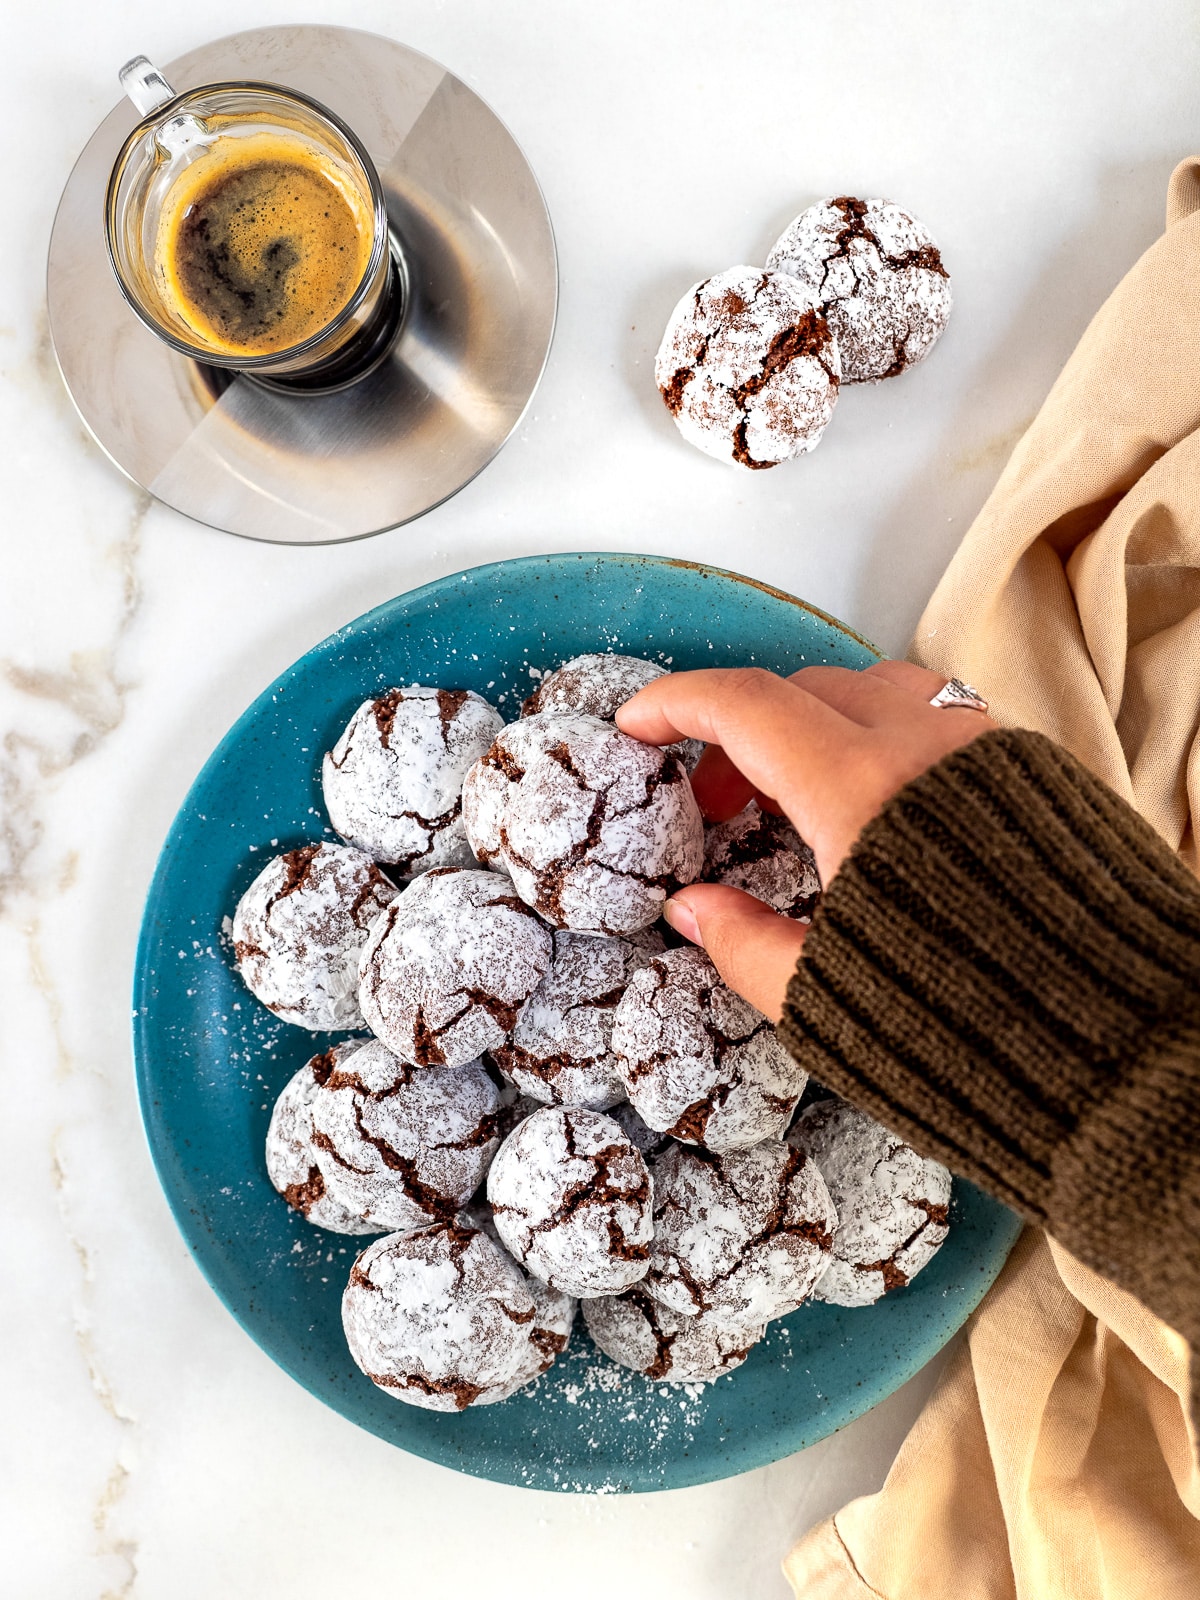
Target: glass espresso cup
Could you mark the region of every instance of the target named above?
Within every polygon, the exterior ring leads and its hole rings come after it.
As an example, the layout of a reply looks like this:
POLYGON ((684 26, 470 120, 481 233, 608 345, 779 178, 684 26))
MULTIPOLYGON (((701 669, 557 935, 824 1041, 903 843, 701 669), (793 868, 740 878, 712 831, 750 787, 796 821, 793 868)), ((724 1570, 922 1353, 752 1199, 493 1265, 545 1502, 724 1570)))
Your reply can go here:
POLYGON ((126 141, 113 168, 106 197, 105 226, 108 253, 122 293, 143 322, 176 350, 199 361, 299 387, 329 387, 365 372, 397 323, 397 305, 384 195, 376 169, 359 139, 334 113, 296 91, 265 83, 220 82, 177 94, 143 56, 122 68, 121 81, 143 118, 126 141))

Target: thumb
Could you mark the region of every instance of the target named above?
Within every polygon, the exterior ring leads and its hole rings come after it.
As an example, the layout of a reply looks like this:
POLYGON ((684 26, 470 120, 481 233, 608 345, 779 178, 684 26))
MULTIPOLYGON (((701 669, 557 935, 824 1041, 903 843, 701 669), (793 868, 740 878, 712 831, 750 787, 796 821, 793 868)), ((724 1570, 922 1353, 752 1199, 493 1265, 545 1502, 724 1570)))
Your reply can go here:
POLYGON ((725 982, 771 1020, 780 1020, 787 986, 793 974, 807 931, 807 926, 783 916, 755 897, 732 887, 715 884, 692 884, 677 892, 664 906, 665 919, 677 932, 704 948, 725 982))

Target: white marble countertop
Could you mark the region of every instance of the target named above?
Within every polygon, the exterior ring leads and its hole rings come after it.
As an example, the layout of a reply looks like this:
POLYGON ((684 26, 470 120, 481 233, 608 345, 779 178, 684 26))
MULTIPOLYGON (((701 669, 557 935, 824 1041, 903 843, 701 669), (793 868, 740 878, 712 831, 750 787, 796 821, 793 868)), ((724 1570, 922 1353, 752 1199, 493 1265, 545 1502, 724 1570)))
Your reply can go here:
POLYGON ((714 1, 435 0, 415 5, 213 0, 203 17, 170 19, 148 0, 108 7, 47 0, 8 15, 0 97, 5 109, 5 249, 0 259, 0 475, 5 533, 0 609, 0 1012, 9 1222, 1 1241, 0 1590, 20 1599, 268 1600, 303 1593, 521 1596, 523 1600, 780 1600, 779 1559, 797 1534, 848 1498, 877 1486, 933 1378, 928 1372, 843 1434, 800 1456, 723 1484, 625 1500, 558 1497, 479 1483, 399 1453, 327 1411, 272 1365, 230 1319, 191 1262, 159 1192, 138 1121, 128 1042, 130 972, 141 904, 160 842, 188 784, 225 728, 278 670, 344 620, 435 575, 518 553, 599 548, 655 551, 727 564, 804 596, 898 653, 931 586, 1093 309, 1159 229, 1167 173, 1200 139, 1200 37, 1189 1, 1041 0, 718 4, 714 1), (160 61, 237 27, 301 20, 341 22, 400 36, 464 76, 515 130, 543 184, 557 231, 563 283, 559 332, 543 386, 516 437, 477 482, 424 521, 342 548, 280 548, 235 541, 148 502, 88 443, 57 378, 45 331, 42 272, 53 209, 73 159, 116 96, 115 67, 141 49, 160 61), (833 192, 886 193, 926 218, 942 245, 957 289, 951 328, 928 364, 891 385, 848 393, 814 457, 764 475, 740 475, 680 443, 650 381, 653 352, 667 312, 688 283, 727 264, 760 260, 783 222, 814 198, 833 192))

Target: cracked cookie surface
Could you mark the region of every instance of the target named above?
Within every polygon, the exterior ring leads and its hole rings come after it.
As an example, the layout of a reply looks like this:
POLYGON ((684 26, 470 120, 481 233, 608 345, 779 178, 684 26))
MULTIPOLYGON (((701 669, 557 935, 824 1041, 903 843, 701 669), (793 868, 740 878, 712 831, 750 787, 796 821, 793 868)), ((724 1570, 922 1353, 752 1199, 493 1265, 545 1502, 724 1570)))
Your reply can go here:
POLYGON ((265 1159, 268 1176, 278 1193, 310 1222, 329 1231, 350 1234, 365 1234, 379 1231, 371 1222, 340 1204, 328 1192, 312 1146, 312 1106, 322 1080, 361 1046, 362 1041, 348 1040, 309 1060, 287 1083, 273 1106, 265 1144, 265 1159))
POLYGON ((488 1174, 487 1195, 502 1243, 527 1270, 566 1294, 582 1297, 620 1293, 645 1276, 651 1239, 652 1184, 646 1162, 611 1117, 582 1108, 544 1108, 523 1121, 501 1147, 488 1174))
MULTIPOLYGON (((539 713, 577 712, 612 721, 621 706, 647 684, 669 673, 666 667, 642 658, 614 653, 589 653, 571 659, 543 677, 538 687, 524 702, 521 713, 523 719, 539 713)), ((679 758, 690 773, 698 762, 703 746, 699 740, 684 739, 663 747, 679 758)))
POLYGON ((715 1312, 702 1312, 690 1317, 681 1316, 636 1287, 622 1295, 583 1302, 583 1318, 596 1347, 620 1365, 634 1369, 652 1381, 672 1383, 706 1383, 738 1368, 765 1332, 765 1324, 742 1325, 715 1312))
POLYGON ((723 1156, 677 1145, 651 1164, 654 1187, 654 1237, 644 1290, 683 1316, 712 1311, 751 1326, 793 1311, 809 1296, 828 1263, 838 1220, 835 1207, 817 1166, 800 1151, 776 1140, 723 1156))
POLYGON ((312 1030, 352 1029, 364 1026, 358 1000, 358 961, 373 922, 397 895, 396 887, 364 852, 349 846, 323 843, 304 846, 271 859, 242 896, 232 918, 232 937, 239 972, 252 993, 278 1017, 312 1030))
POLYGON ((844 1101, 833 1097, 806 1108, 787 1135, 788 1144, 804 1151, 822 1173, 840 1217, 831 1260, 815 1289, 815 1298, 845 1306, 869 1305, 886 1293, 905 1286, 931 1260, 947 1236, 952 1183, 948 1169, 918 1153, 902 1139, 844 1101))
POLYGON ((434 869, 413 880, 378 919, 361 954, 359 994, 366 1025, 401 1060, 419 1066, 459 1067, 506 1042, 520 1008, 548 971, 552 952, 551 934, 501 875, 478 869, 434 869))
POLYGON ((323 1076, 312 1102, 312 1149, 328 1195, 351 1213, 362 1217, 379 1232, 451 1221, 477 1189, 499 1144, 500 1093, 479 1061, 456 1068, 416 1067, 401 1062, 377 1040, 370 1040, 323 1076))
POLYGON ((669 321, 655 361, 655 378, 664 402, 684 437, 703 452, 747 469, 767 468, 814 449, 831 417, 841 381, 841 364, 837 340, 816 298, 805 284, 787 273, 739 265, 698 283, 680 300, 669 321))
POLYGON ((572 731, 583 731, 597 720, 574 712, 550 711, 529 715, 502 728, 490 746, 465 774, 462 792, 463 821, 469 845, 480 864, 504 871, 499 861, 501 845, 500 831, 511 799, 528 766, 549 747, 568 737, 572 731))
POLYGON ((648 1126, 681 1141, 721 1152, 731 1151, 783 1136, 808 1078, 779 1042, 771 1022, 725 985, 705 952, 687 945, 654 957, 633 976, 615 1012, 612 1041, 628 1098, 648 1126))
MULTIPOLYGON (((535 1316, 530 1325, 530 1351, 526 1364, 528 1372, 527 1382, 547 1370, 568 1345, 578 1306, 577 1299, 554 1288, 531 1273, 526 1272, 514 1261, 523 1275, 526 1287, 535 1305, 535 1316)), ((500 1238, 493 1215, 485 1202, 477 1201, 463 1210, 461 1220, 482 1231, 507 1260, 513 1260, 500 1238)))
POLYGON ((813 852, 786 818, 762 810, 753 800, 744 810, 725 822, 707 825, 705 836, 705 862, 701 880, 732 886, 749 893, 795 921, 810 922, 822 889, 813 852))
POLYGON ((796 277, 818 300, 839 343, 842 382, 852 383, 892 378, 925 358, 945 328, 952 306, 951 282, 935 240, 923 224, 890 201, 842 196, 823 201, 802 212, 784 231, 768 255, 767 268, 796 277))
POLYGON ((537 1323, 537 1310, 521 1269, 477 1229, 458 1222, 389 1235, 374 1242, 357 1258, 342 1300, 343 1326, 353 1360, 374 1383, 397 1398, 427 1409, 450 1412, 504 1400, 541 1371, 530 1336, 537 1323))
POLYGON ((510 1041, 491 1052, 496 1063, 518 1090, 543 1104, 583 1106, 604 1112, 625 1099, 625 1090, 611 1046, 613 1015, 631 976, 664 948, 661 936, 652 928, 625 938, 554 931, 552 964, 539 986, 521 1008, 510 1041))
POLYGON ((571 730, 527 766, 509 798, 500 830, 500 858, 520 896, 553 926, 582 932, 628 934, 647 927, 658 918, 666 898, 698 875, 703 862, 703 824, 686 772, 678 759, 629 737, 601 719, 587 718, 585 727, 571 730))
POLYGON ((333 828, 340 836, 405 877, 441 866, 473 865, 461 814, 463 780, 469 768, 488 748, 504 723, 498 711, 474 692, 414 686, 394 689, 361 705, 321 765, 324 800, 333 828))

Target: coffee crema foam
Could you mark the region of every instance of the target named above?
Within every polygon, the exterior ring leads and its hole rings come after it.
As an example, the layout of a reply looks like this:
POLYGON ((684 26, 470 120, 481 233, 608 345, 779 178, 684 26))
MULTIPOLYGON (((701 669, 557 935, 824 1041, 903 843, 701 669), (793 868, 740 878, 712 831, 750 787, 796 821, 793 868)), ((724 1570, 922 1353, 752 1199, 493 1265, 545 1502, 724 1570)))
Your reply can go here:
POLYGON ((298 135, 264 132, 216 139, 209 152, 185 168, 168 191, 161 209, 155 258, 164 300, 199 340, 221 355, 264 355, 291 348, 322 331, 342 311, 358 287, 369 264, 374 238, 373 206, 350 173, 298 135))

